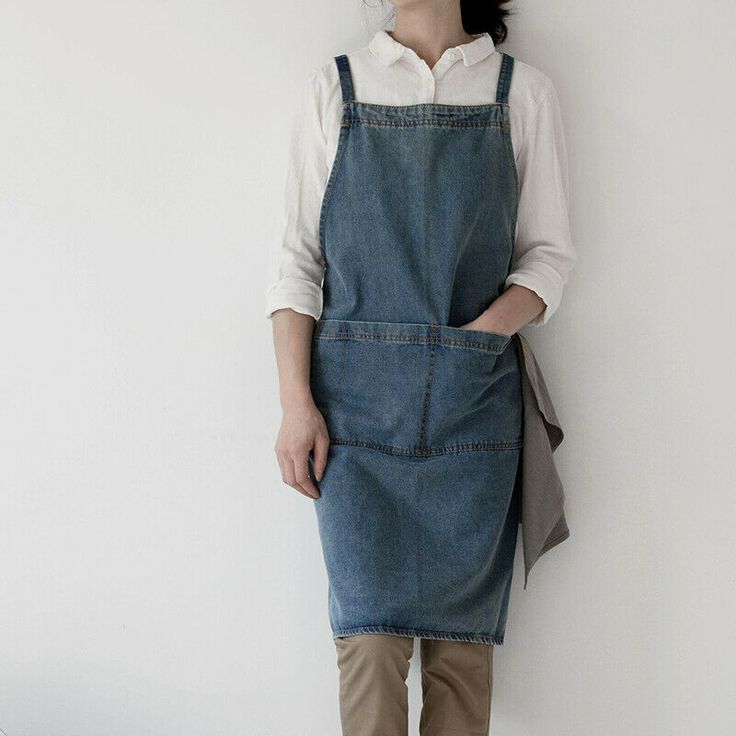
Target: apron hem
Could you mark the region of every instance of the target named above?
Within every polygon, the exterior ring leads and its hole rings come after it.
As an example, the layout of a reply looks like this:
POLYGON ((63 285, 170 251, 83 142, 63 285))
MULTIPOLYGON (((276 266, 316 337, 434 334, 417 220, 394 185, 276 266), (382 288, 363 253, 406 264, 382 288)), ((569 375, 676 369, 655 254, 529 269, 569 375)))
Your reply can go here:
POLYGON ((504 635, 491 635, 476 633, 464 633, 411 628, 406 628, 383 625, 369 625, 342 629, 338 629, 333 632, 333 639, 355 635, 366 634, 382 634, 411 637, 416 637, 426 639, 462 641, 473 643, 479 643, 495 645, 503 645, 504 635))

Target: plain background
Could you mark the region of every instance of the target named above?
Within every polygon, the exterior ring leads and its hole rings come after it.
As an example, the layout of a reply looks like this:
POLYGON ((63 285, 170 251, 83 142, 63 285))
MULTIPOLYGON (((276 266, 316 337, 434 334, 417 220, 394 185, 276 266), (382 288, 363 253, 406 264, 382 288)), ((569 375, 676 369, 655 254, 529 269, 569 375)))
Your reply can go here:
MULTIPOLYGON (((337 676, 325 605, 327 592, 312 503, 281 483, 273 449, 280 416, 269 322, 262 316, 268 254, 282 191, 293 100, 309 70, 367 42, 382 14, 362 10, 360 0, 265 3, 196 0, 3 1, 0 28, 0 452, 0 729, 8 736, 200 736, 321 736, 338 734, 337 676)), ((540 560, 523 592, 519 556, 505 646, 497 648, 492 733, 507 736, 727 736, 736 732, 735 464, 733 287, 735 278, 736 8, 729 0, 654 0, 632 3, 520 0, 505 50, 545 71, 559 91, 569 149, 573 228, 580 259, 556 316, 545 328, 527 328, 567 435, 556 456, 568 497, 569 540, 540 560)), ((412 724, 418 721, 417 667, 410 679, 412 724)))

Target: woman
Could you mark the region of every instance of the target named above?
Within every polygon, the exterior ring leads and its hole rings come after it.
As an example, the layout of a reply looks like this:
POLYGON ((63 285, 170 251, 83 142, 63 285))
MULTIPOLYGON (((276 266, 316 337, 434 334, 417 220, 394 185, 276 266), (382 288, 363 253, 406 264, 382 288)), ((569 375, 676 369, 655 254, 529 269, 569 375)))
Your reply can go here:
POLYGON ((406 680, 414 637, 420 638, 423 694, 420 729, 424 736, 489 732, 493 646, 503 643, 520 510, 519 494, 514 492, 524 439, 523 360, 517 333, 523 325, 545 325, 560 303, 562 288, 576 259, 569 232, 565 146, 556 92, 548 76, 497 49, 506 36, 504 1, 396 0, 394 29, 377 33, 366 47, 328 62, 310 76, 299 103, 288 176, 285 216, 275 253, 265 312, 272 319, 284 417, 275 449, 284 482, 314 501, 329 583, 329 612, 340 674, 340 711, 344 735, 355 736, 407 734, 406 680))

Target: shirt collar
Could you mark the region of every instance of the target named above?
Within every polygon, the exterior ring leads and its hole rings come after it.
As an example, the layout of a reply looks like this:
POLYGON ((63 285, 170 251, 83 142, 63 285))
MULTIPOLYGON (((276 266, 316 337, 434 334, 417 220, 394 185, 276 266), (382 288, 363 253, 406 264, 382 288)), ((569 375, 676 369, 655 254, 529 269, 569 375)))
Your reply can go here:
MULTIPOLYGON (((397 61, 409 49, 397 41, 384 29, 375 33, 369 45, 370 52, 385 65, 389 66, 397 61)), ((484 59, 495 51, 495 45, 489 33, 477 34, 472 41, 454 47, 461 55, 465 66, 470 66, 484 59)))

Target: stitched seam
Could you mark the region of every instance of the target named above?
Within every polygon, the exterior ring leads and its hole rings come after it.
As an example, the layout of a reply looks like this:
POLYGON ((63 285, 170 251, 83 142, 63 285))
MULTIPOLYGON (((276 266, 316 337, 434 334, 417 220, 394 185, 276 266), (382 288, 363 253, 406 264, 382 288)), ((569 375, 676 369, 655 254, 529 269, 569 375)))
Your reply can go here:
POLYGON ((343 106, 349 104, 359 107, 380 112, 393 112, 404 113, 412 111, 433 111, 440 112, 444 114, 456 114, 491 113, 493 108, 502 107, 510 107, 509 102, 499 102, 495 101, 487 103, 463 105, 461 104, 439 103, 421 103, 398 105, 392 105, 377 103, 362 102, 353 98, 343 103, 343 106))
POLYGON ((426 430, 427 420, 431 395, 432 382, 434 371, 435 344, 430 344, 429 364, 426 385, 423 400, 418 443, 418 447, 424 447, 426 439, 426 430))
MULTIPOLYGON (((518 216, 520 189, 520 178, 515 155, 510 128, 505 128, 502 136, 513 175, 515 191, 516 195, 513 202, 513 215, 511 224, 509 230, 512 234, 516 231, 518 216)), ((513 238, 510 246, 506 269, 507 277, 514 271, 514 245, 513 238)))
POLYGON ((501 645, 504 637, 496 634, 464 633, 446 631, 398 627, 385 625, 366 625, 341 629, 336 629, 333 633, 333 638, 337 638, 366 633, 380 633, 427 638, 472 642, 501 645))
MULTIPOLYGON (((377 333, 353 332, 330 333, 320 331, 315 334, 316 339, 335 340, 345 340, 354 339, 416 344, 422 344, 426 343, 443 345, 453 347, 465 347, 493 353, 497 352, 495 348, 480 342, 468 340, 457 340, 429 335, 425 336, 419 335, 397 335, 377 333)), ((511 341, 504 342, 504 347, 511 341)))
POLYGON ((498 450, 502 451, 520 449, 523 444, 523 437, 516 440, 495 440, 460 443, 439 447, 418 446, 412 447, 401 447, 374 442, 330 437, 330 444, 351 446, 374 450, 387 454, 394 455, 424 457, 453 453, 498 450))
POLYGON ((433 120, 390 121, 369 120, 354 117, 350 119, 342 119, 341 126, 346 127, 351 124, 358 124, 366 126, 408 128, 421 126, 426 127, 446 127, 469 128, 484 128, 493 127, 501 129, 509 128, 505 122, 495 121, 466 122, 433 120))

